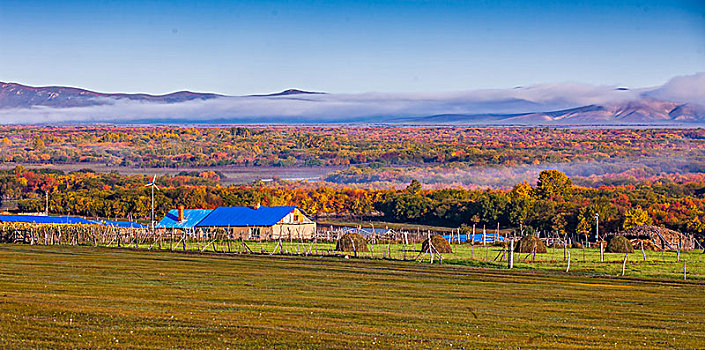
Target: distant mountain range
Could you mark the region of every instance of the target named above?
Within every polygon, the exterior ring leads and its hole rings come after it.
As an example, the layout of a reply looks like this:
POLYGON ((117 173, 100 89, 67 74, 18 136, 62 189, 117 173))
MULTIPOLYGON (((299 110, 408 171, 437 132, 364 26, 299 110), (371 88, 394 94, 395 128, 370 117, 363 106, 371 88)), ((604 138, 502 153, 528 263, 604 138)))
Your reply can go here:
POLYGON ((181 91, 163 95, 112 93, 100 93, 78 88, 57 86, 39 87, 34 87, 13 83, 0 83, 0 108, 28 108, 38 106, 54 107, 59 108, 93 106, 107 103, 112 99, 124 99, 134 101, 165 103, 176 103, 194 100, 206 100, 223 96, 218 94, 206 93, 196 93, 188 91, 181 91))
POLYGON ((423 117, 401 118, 396 119, 397 122, 428 124, 467 124, 465 123, 528 125, 560 124, 571 125, 654 125, 692 123, 705 123, 705 106, 694 104, 672 102, 647 98, 641 100, 601 105, 590 105, 554 111, 507 114, 442 114, 423 117))
POLYGON ((649 88, 631 89, 620 87, 598 87, 581 84, 546 84, 512 89, 482 90, 452 93, 411 93, 401 94, 379 93, 351 94, 331 94, 293 89, 265 95, 229 96, 219 94, 182 91, 161 95, 114 93, 100 93, 78 88, 57 86, 35 87, 12 83, 0 83, 0 124, 138 123, 167 124, 243 124, 247 123, 268 124, 331 123, 371 123, 425 125, 585 125, 607 126, 612 125, 658 125, 694 126, 705 125, 705 72, 693 75, 677 77, 661 86, 649 88))

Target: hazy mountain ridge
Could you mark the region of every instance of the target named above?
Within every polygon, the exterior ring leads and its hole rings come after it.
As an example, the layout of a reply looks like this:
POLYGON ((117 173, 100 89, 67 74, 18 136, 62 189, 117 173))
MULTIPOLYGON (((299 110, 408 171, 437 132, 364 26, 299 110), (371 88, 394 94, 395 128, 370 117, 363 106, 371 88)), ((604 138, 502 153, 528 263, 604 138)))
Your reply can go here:
POLYGON ((292 89, 272 94, 233 96, 185 91, 162 95, 109 93, 101 93, 78 88, 57 86, 34 87, 13 83, 0 83, 0 123, 9 124, 133 123, 174 124, 248 124, 353 123, 481 125, 705 125, 705 72, 693 75, 677 77, 660 86, 650 88, 632 89, 572 83, 542 84, 511 89, 495 89, 440 93, 379 93, 333 94, 292 89))
POLYGON ((608 124, 613 125, 646 124, 701 123, 705 122, 705 107, 700 105, 648 99, 633 101, 610 105, 591 105, 561 110, 542 112, 511 114, 475 114, 471 115, 455 114, 445 114, 414 118, 401 118, 394 120, 397 122, 431 124, 463 124, 468 123, 525 125, 540 124, 608 124))
POLYGON ((36 106, 42 106, 59 108, 92 106, 109 103, 111 99, 123 99, 137 101, 164 103, 176 103, 194 100, 206 100, 223 96, 211 93, 198 93, 187 91, 181 91, 162 95, 115 93, 101 93, 79 88, 59 86, 35 87, 14 83, 8 83, 0 82, 0 108, 30 108, 36 106))

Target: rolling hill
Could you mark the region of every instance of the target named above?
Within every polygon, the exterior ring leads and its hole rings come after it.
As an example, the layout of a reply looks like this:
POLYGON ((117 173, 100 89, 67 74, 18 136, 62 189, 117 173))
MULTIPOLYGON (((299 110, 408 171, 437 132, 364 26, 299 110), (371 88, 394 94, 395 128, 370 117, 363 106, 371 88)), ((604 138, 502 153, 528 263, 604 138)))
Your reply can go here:
POLYGON ((177 103, 194 100, 207 100, 222 96, 217 94, 207 93, 198 93, 187 91, 181 91, 163 95, 112 93, 101 93, 78 88, 58 86, 38 87, 27 86, 21 84, 0 82, 0 108, 28 108, 39 106, 62 108, 72 107, 93 106, 107 103, 111 100, 124 100, 163 103, 177 103))

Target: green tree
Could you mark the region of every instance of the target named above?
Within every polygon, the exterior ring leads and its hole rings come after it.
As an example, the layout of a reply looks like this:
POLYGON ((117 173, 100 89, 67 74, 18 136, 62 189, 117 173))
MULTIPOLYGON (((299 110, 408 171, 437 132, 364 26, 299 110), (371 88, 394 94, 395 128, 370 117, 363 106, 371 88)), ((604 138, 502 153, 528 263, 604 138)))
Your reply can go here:
POLYGON ((422 187, 421 183, 417 180, 415 179, 414 178, 406 188, 407 191, 411 193, 416 194, 420 192, 422 187))
POLYGON ((576 229, 577 234, 580 235, 585 236, 586 242, 592 229, 591 218, 594 217, 588 209, 583 208, 580 212, 576 229))
POLYGON ((509 195, 510 200, 509 209, 509 220, 512 225, 518 226, 521 224, 525 224, 529 215, 530 214, 533 202, 532 193, 532 189, 527 182, 523 182, 514 186, 509 195))
POLYGON ((551 218, 551 227, 552 231, 561 236, 565 235, 566 233, 565 228, 567 224, 565 219, 564 214, 559 212, 551 218))
POLYGON ((538 197, 542 199, 550 199, 560 201, 562 201, 570 197, 573 189, 572 186, 572 182, 568 176, 557 170, 551 169, 553 170, 544 170, 539 175, 536 190, 538 197))

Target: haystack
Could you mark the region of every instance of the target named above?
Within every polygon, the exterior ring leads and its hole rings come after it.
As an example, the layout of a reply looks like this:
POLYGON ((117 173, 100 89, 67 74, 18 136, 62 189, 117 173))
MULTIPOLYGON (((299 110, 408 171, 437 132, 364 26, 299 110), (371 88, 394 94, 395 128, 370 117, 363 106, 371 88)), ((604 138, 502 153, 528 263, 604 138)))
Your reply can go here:
POLYGON ((611 237, 607 245, 606 251, 610 253, 633 253, 634 251, 632 244, 626 237, 617 235, 612 237, 611 237))
POLYGON ((634 249, 642 249, 650 251, 661 251, 662 249, 656 245, 653 241, 644 239, 645 240, 639 239, 632 239, 631 242, 634 249))
POLYGON ((533 235, 526 235, 522 239, 518 241, 514 251, 521 253, 530 253, 534 252, 534 248, 536 253, 547 253, 547 249, 544 243, 540 239, 533 235))
POLYGON ((343 252, 355 252, 353 251, 362 252, 369 252, 366 239, 361 235, 357 233, 346 233, 337 242, 335 250, 343 252))
MULTIPOLYGON (((443 236, 439 235, 432 235, 430 238, 434 249, 434 253, 438 252, 439 253, 451 253, 453 252, 452 248, 447 240, 443 236)), ((429 248, 428 239, 427 239, 422 242, 422 248, 421 248, 423 252, 429 252, 429 248)))
POLYGON ((644 241, 644 249, 646 250, 652 247, 656 250, 691 250, 696 248, 696 242, 694 237, 686 234, 665 228, 651 225, 638 225, 614 235, 623 236, 632 241, 634 248, 640 249, 641 244, 638 240, 644 241), (648 241, 654 244, 647 244, 648 241))

